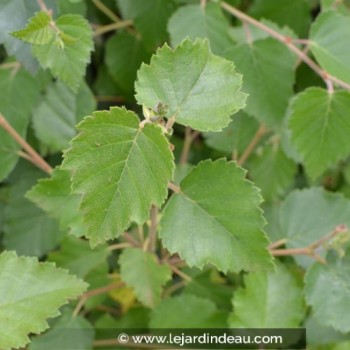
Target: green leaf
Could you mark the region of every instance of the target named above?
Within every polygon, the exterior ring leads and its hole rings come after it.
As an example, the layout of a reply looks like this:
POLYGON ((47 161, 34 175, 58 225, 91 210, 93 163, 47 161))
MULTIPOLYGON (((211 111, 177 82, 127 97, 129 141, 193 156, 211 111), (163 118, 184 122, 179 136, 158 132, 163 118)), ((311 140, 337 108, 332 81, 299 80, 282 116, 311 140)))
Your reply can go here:
MULTIPOLYGON (((287 197, 281 208, 280 218, 281 230, 287 239, 287 248, 296 248, 305 247, 323 237, 333 231, 337 226, 342 225, 350 226, 350 201, 339 194, 328 192, 320 188, 311 188, 300 191, 294 191, 287 197)), ((315 260, 306 256, 295 256, 296 261, 304 267, 308 266, 315 260)), ((323 256, 324 252, 320 249, 317 253, 323 256)))
POLYGON ((201 298, 188 294, 183 294, 176 297, 165 299, 155 308, 151 311, 150 324, 150 328, 224 328, 226 325, 221 313, 217 309, 214 303, 207 299, 201 298))
POLYGON ((39 180, 37 184, 26 193, 26 197, 47 213, 49 216, 58 220, 61 228, 63 230, 70 228, 72 234, 80 236, 85 233, 85 230, 82 221, 82 217, 78 211, 81 200, 81 195, 71 194, 70 184, 71 186, 70 176, 69 172, 57 168, 52 171, 51 178, 44 178, 39 180))
POLYGON ((314 179, 323 173, 327 169, 341 159, 344 159, 350 152, 350 140, 348 136, 350 131, 350 121, 348 117, 350 110, 350 93, 346 91, 337 91, 332 94, 321 88, 312 87, 299 94, 292 100, 290 108, 289 125, 292 133, 291 140, 293 144, 302 157, 308 174, 314 179))
POLYGON ((232 46, 234 43, 233 39, 229 36, 229 22, 223 14, 219 4, 208 3, 204 9, 199 3, 195 5, 190 5, 181 7, 173 14, 168 23, 168 28, 172 45, 175 46, 179 44, 188 37, 194 41, 197 38, 208 38, 213 53, 220 55, 226 51, 228 47, 232 46))
POLYGON ((14 250, 21 255, 27 255, 42 256, 56 247, 63 237, 63 233, 60 229, 56 220, 47 217, 46 213, 44 212, 24 197, 25 194, 38 179, 43 174, 35 169, 30 172, 25 172, 19 181, 14 183, 11 189, 10 194, 5 211, 4 228, 4 244, 7 249, 14 250))
POLYGON ((88 350, 93 348, 94 330, 92 326, 84 317, 73 315, 71 310, 69 308, 65 308, 62 312, 62 316, 54 320, 50 326, 50 329, 42 335, 32 338, 28 350, 38 350, 57 349, 61 350, 84 349, 88 350))
POLYGON ((107 41, 106 46, 105 62, 109 72, 113 79, 128 97, 134 96, 134 84, 136 77, 137 71, 141 65, 142 62, 149 62, 150 53, 146 49, 143 42, 135 36, 125 32, 126 33, 119 33, 114 35, 107 41))
POLYGON ((277 271, 266 273, 251 273, 245 276, 245 288, 241 288, 234 294, 233 301, 233 311, 229 318, 229 326, 233 328, 289 328, 298 327, 305 314, 305 305, 301 285, 290 271, 283 264, 277 264, 277 271))
POLYGON ((51 70, 52 74, 67 84, 73 91, 77 91, 84 75, 86 66, 90 61, 90 53, 93 49, 92 30, 88 22, 82 16, 76 15, 63 15, 55 21, 57 28, 61 31, 59 35, 54 38, 49 44, 40 46, 33 46, 33 53, 43 67, 51 70))
POLYGON ((349 65, 350 57, 350 51, 347 38, 350 36, 350 17, 341 14, 335 11, 328 11, 320 14, 312 25, 310 33, 310 41, 311 39, 310 49, 323 69, 324 69, 330 74, 350 84, 350 69, 349 65))
POLYGON ((272 38, 257 40, 250 44, 242 44, 234 47, 226 52, 225 56, 232 59, 235 63, 239 72, 243 74, 243 90, 249 93, 247 104, 245 111, 270 127, 280 127, 283 121, 290 97, 293 95, 293 88, 295 76, 294 68, 295 58, 286 46, 272 38))
POLYGON ((277 2, 274 0, 255 0, 249 11, 251 15, 259 19, 263 18, 268 19, 282 26, 287 26, 294 30, 299 36, 304 37, 306 36, 311 18, 310 13, 310 7, 307 0, 280 0, 277 2))
POLYGON ((48 255, 48 260, 55 263, 58 266, 68 270, 75 275, 85 279, 91 272, 102 265, 106 266, 104 271, 108 272, 108 267, 107 260, 109 253, 105 246, 99 247, 92 250, 87 241, 74 237, 66 237, 61 244, 60 250, 52 252, 48 255))
POLYGON ((0 298, 1 302, 0 315, 0 322, 2 329, 0 336, 0 348, 6 350, 12 348, 24 347, 29 341, 27 334, 32 333, 37 334, 44 331, 48 326, 45 320, 50 317, 54 317, 60 314, 58 309, 70 299, 75 298, 84 292, 87 286, 84 282, 69 274, 64 270, 56 268, 54 264, 38 262, 37 258, 27 257, 17 257, 14 252, 3 252, 0 256, 0 284, 7 287, 0 289, 0 298))
POLYGON ((34 45, 41 45, 48 44, 52 40, 53 40, 55 36, 55 32, 53 28, 50 24, 51 20, 52 20, 50 16, 47 12, 38 12, 35 16, 30 19, 27 25, 24 29, 10 33, 15 37, 24 41, 25 42, 30 43, 34 45))
MULTIPOLYGON (((31 112, 38 100, 39 96, 39 87, 35 79, 28 73, 21 69, 13 73, 10 69, 0 69, 0 111, 11 125, 21 136, 25 138, 27 128, 31 112)), ((0 181, 6 178, 9 173, 13 170, 18 160, 18 152, 20 148, 19 144, 0 127, 0 181)))
POLYGON ((42 98, 41 102, 34 112, 33 119, 33 125, 35 133, 39 140, 49 147, 52 152, 56 152, 61 151, 69 146, 69 142, 76 134, 75 126, 83 117, 92 113, 96 107, 96 102, 91 91, 84 81, 75 95, 66 85, 58 80, 47 88, 46 95, 42 98))
POLYGON ((161 101, 168 106, 167 118, 173 117, 179 123, 201 131, 219 131, 229 123, 231 115, 244 107, 246 95, 240 92, 242 77, 236 73, 234 65, 230 62, 220 57, 213 55, 210 51, 208 41, 197 39, 194 44, 190 40, 186 40, 174 50, 165 45, 157 51, 156 55, 152 57, 150 65, 143 64, 138 73, 138 79, 135 86, 137 93, 136 98, 139 103, 151 108, 161 101))
POLYGON ((143 40, 148 47, 152 51, 165 42, 168 35, 166 29, 168 20, 172 13, 176 7, 173 0, 146 0, 148 1, 140 0, 116 0, 124 19, 133 19, 136 30, 140 33, 143 40))
POLYGON ((134 113, 121 108, 111 108, 110 111, 95 112, 92 117, 85 118, 78 126, 80 133, 72 142, 72 149, 66 153, 63 168, 72 171, 72 187, 75 192, 83 194, 82 203, 80 209, 83 215, 88 237, 92 246, 95 246, 120 235, 129 226, 132 221, 142 225, 147 219, 152 203, 160 207, 167 196, 167 185, 172 176, 174 167, 173 158, 168 142, 160 126, 153 124, 146 124, 143 128, 139 126, 139 119, 134 113))
POLYGON ((343 258, 339 258, 335 252, 330 252, 327 257, 327 264, 322 264, 316 263, 310 267, 305 277, 305 295, 308 304, 312 306, 315 318, 322 325, 329 326, 340 332, 345 333, 350 331, 350 307, 349 302, 350 276, 350 256, 349 249, 347 253, 343 258))
POLYGON ((257 152, 251 156, 247 165, 247 169, 249 170, 250 177, 255 184, 261 189, 263 198, 267 201, 270 201, 276 197, 284 194, 289 186, 293 184, 294 175, 297 173, 297 165, 285 155, 279 144, 270 144, 256 151, 257 152))
POLYGON ((222 159, 214 162, 208 160, 200 163, 181 183, 181 192, 173 194, 164 210, 160 225, 160 236, 163 241, 163 245, 172 253, 178 253, 189 265, 201 268, 206 264, 210 263, 216 266, 220 271, 260 270, 272 267, 271 258, 266 248, 268 241, 262 229, 265 223, 259 205, 262 200, 257 188, 252 183, 245 179, 245 171, 233 162, 227 162, 222 159))
POLYGON ((240 111, 232 117, 232 119, 228 126, 223 129, 222 132, 208 132, 204 134, 205 139, 205 143, 210 147, 216 150, 231 154, 237 151, 237 155, 242 154, 251 141, 259 127, 259 123, 255 119, 240 111))
POLYGON ((170 280, 172 273, 169 266, 159 264, 155 255, 137 248, 130 248, 124 250, 120 257, 119 263, 121 270, 121 278, 127 285, 134 288, 136 295, 141 302, 145 305, 152 308, 156 306, 160 302, 161 298, 162 288, 166 282, 170 280))

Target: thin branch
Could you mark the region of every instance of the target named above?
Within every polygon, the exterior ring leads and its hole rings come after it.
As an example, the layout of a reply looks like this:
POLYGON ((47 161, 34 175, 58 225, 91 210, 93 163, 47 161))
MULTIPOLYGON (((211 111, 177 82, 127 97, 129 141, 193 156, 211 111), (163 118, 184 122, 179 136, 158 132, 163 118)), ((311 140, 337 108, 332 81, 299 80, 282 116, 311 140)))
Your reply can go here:
POLYGON ((108 251, 110 251, 122 249, 128 248, 133 246, 132 244, 125 242, 121 243, 119 243, 111 245, 110 244, 107 248, 108 251))
POLYGON ((243 165, 249 157, 254 150, 256 146, 263 136, 266 134, 267 130, 263 124, 261 124, 250 142, 247 147, 244 151, 240 158, 239 158, 237 163, 240 165, 243 165))
POLYGON ((287 239, 285 238, 283 239, 281 239, 275 242, 272 243, 267 247, 271 250, 277 248, 283 245, 287 242, 287 239))
POLYGON ((206 7, 207 1, 205 0, 200 0, 200 5, 202 9, 205 9, 206 7))
MULTIPOLYGON (((282 249, 274 249, 274 247, 269 246, 270 252, 273 256, 283 256, 302 255, 306 255, 311 257, 323 264, 326 263, 325 259, 315 252, 320 248, 323 244, 333 239, 339 233, 347 231, 347 227, 344 225, 338 225, 333 231, 321 238, 305 247, 298 248, 282 249)), ((276 247, 276 243, 274 246, 276 247)))
POLYGON ((169 296, 177 290, 187 285, 188 282, 184 280, 174 284, 168 288, 169 289, 164 290, 163 295, 164 298, 169 296))
POLYGON ((169 264, 168 265, 173 272, 179 276, 184 280, 188 282, 191 282, 192 280, 192 278, 183 272, 173 265, 169 264))
POLYGON ((339 79, 334 77, 329 74, 319 66, 308 56, 303 51, 293 44, 293 39, 289 37, 283 35, 269 27, 257 20, 249 16, 232 6, 225 2, 220 2, 223 9, 240 19, 240 20, 245 21, 264 31, 274 38, 278 40, 288 47, 292 51, 324 80, 328 79, 332 81, 345 89, 350 90, 350 84, 347 83, 339 79))
POLYGON ((200 134, 198 131, 194 131, 192 132, 190 127, 186 127, 185 132, 184 144, 183 145, 182 151, 179 162, 181 164, 186 164, 188 160, 190 149, 192 144, 196 137, 200 134))
POLYGON ((158 220, 158 215, 159 211, 157 207, 154 205, 152 205, 150 215, 150 221, 149 234, 148 236, 149 240, 148 247, 148 251, 153 252, 155 251, 156 247, 157 238, 158 220))
POLYGON ((49 13, 49 11, 44 1, 45 0, 37 0, 37 2, 41 10, 45 12, 49 13))
POLYGON ((132 246, 139 247, 141 246, 139 242, 131 235, 127 232, 124 232, 124 237, 132 246))
POLYGON ((99 26, 96 30, 95 29, 94 36, 98 36, 108 32, 123 28, 134 25, 132 20, 124 20, 126 21, 121 21, 112 23, 107 25, 99 26))
POLYGON ((169 182, 168 185, 168 189, 169 189, 178 194, 182 192, 181 191, 180 187, 175 184, 171 182, 169 182))
POLYGON ((75 309, 74 309, 72 317, 76 317, 79 313, 88 299, 94 296, 107 293, 108 292, 116 289, 121 288, 125 285, 123 282, 118 282, 120 283, 115 283, 102 287, 90 290, 81 295, 80 299, 75 309))
POLYGON ((21 67, 21 63, 16 61, 15 62, 11 62, 0 64, 0 69, 19 69, 21 67))
POLYGON ((7 121, 4 116, 0 113, 0 127, 1 127, 16 141, 31 158, 31 162, 46 173, 51 174, 52 170, 53 170, 49 164, 24 140, 17 132, 7 121))
POLYGON ((124 102, 125 100, 125 98, 121 96, 107 96, 97 95, 99 96, 95 96, 96 101, 101 102, 119 103, 124 102))
POLYGON ((109 18, 113 21, 116 22, 120 22, 121 20, 118 16, 105 5, 99 0, 92 0, 95 6, 109 18))

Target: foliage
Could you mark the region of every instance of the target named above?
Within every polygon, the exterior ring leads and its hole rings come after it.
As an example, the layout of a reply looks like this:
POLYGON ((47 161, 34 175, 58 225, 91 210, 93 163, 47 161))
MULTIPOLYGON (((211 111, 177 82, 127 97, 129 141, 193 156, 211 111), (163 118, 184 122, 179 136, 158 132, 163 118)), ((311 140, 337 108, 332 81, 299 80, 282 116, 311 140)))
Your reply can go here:
POLYGON ((350 6, 348 0, 220 0, 92 0, 0 0, 0 324, 0 348, 51 349, 96 348, 115 339, 105 339, 104 330, 127 327, 160 328, 173 327, 191 328, 307 327, 309 349, 349 349, 350 189, 350 48, 350 6), (65 336, 67 330, 74 330, 74 337, 65 336))

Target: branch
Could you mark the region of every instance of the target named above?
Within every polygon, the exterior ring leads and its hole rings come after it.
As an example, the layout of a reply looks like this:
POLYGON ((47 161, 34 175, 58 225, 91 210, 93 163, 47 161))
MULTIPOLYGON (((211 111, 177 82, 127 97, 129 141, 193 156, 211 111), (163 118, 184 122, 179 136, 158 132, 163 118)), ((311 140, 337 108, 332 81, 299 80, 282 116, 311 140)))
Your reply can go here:
POLYGON ((256 146, 262 137, 266 134, 267 130, 263 124, 261 124, 256 133, 245 150, 244 151, 242 155, 238 160, 238 165, 243 165, 249 157, 254 150, 256 146))
POLYGON ((184 144, 183 145, 182 151, 179 162, 181 164, 186 164, 188 160, 190 149, 192 144, 195 139, 200 133, 197 131, 191 132, 191 128, 190 127, 186 127, 185 132, 184 144))
MULTIPOLYGON (((8 122, 2 114, 0 112, 0 127, 1 127, 24 149, 31 159, 30 161, 34 164, 39 168, 48 174, 51 174, 52 170, 53 170, 49 164, 26 142, 8 122)), ((28 157, 24 157, 24 155, 21 155, 25 158, 28 159, 28 157)))
POLYGON ((108 32, 111 31, 134 25, 132 20, 124 20, 126 21, 121 21, 112 23, 107 25, 97 27, 97 28, 94 33, 94 36, 98 36, 108 32))
POLYGON ((349 229, 344 225, 338 225, 333 231, 321 238, 305 247, 298 248, 282 249, 274 249, 274 248, 283 244, 287 241, 285 239, 282 243, 282 240, 281 240, 274 243, 269 246, 270 252, 273 256, 283 256, 302 255, 306 255, 311 257, 323 264, 327 264, 326 263, 325 259, 320 256, 320 255, 316 253, 316 250, 320 248, 323 244, 333 239, 337 235, 342 232, 345 232, 349 229))
POLYGON ((120 283, 115 283, 102 287, 90 290, 81 295, 80 299, 76 307, 73 312, 73 318, 77 316, 84 305, 88 299, 94 296, 106 293, 112 290, 120 288, 124 286, 124 282, 118 282, 120 283))
POLYGON ((169 182, 168 185, 168 189, 169 189, 178 194, 182 192, 181 191, 180 187, 175 184, 171 182, 169 182))
POLYGON ((231 14, 243 21, 251 24, 267 33, 272 37, 276 39, 285 45, 313 70, 324 80, 330 80, 345 89, 350 90, 350 84, 347 83, 339 79, 334 77, 329 74, 319 66, 306 54, 296 46, 293 43, 293 39, 289 37, 283 35, 269 27, 265 25, 259 21, 249 16, 232 6, 227 3, 221 2, 221 7, 231 14))
POLYGON ((118 16, 105 5, 99 0, 92 0, 95 6, 109 18, 113 21, 116 22, 120 22, 121 20, 118 16))
POLYGON ((148 239, 148 251, 153 252, 155 251, 156 247, 157 236, 158 220, 158 208, 154 205, 153 204, 151 208, 150 219, 150 223, 148 239))

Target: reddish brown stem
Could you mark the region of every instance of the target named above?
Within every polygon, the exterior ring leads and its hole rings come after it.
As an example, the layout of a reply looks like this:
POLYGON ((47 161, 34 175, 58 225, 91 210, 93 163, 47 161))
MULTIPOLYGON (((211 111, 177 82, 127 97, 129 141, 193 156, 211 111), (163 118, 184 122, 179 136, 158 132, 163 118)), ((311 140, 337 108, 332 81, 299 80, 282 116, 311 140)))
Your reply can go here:
MULTIPOLYGON (((8 122, 2 114, 0 112, 0 127, 1 127, 16 141, 29 156, 31 159, 30 161, 43 171, 49 174, 51 174, 52 170, 53 170, 49 164, 26 142, 8 122)), ((24 157, 24 158, 28 159, 28 157, 24 157)))

